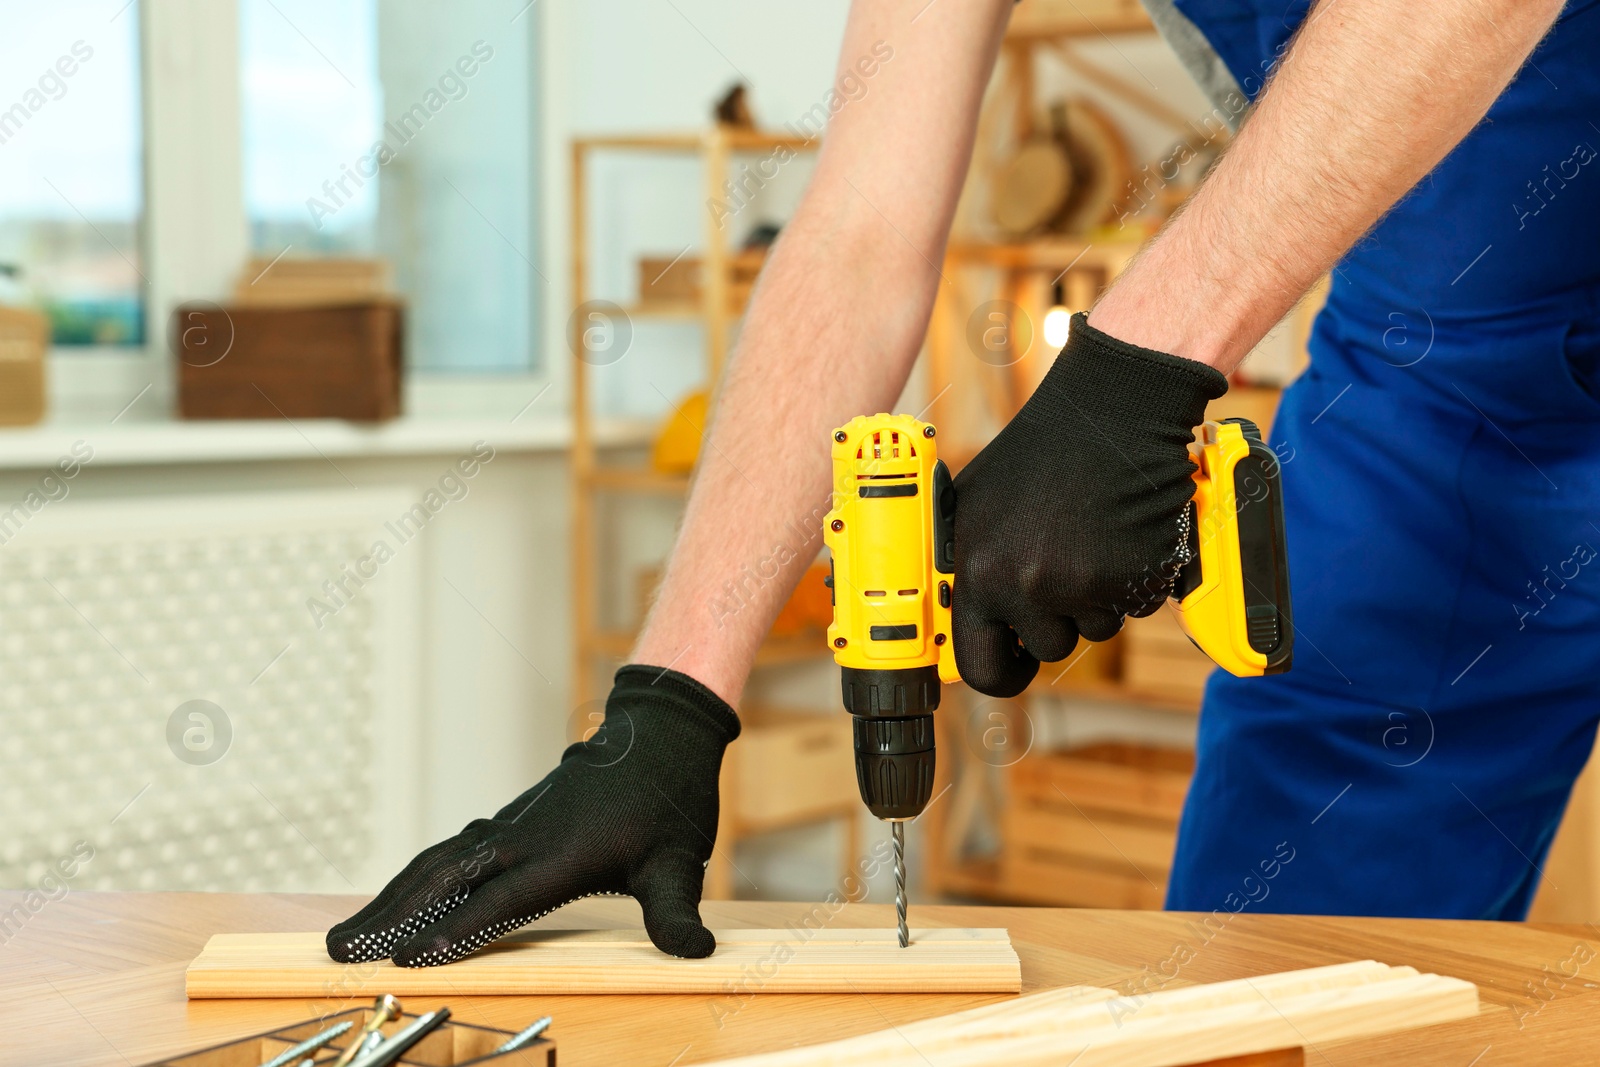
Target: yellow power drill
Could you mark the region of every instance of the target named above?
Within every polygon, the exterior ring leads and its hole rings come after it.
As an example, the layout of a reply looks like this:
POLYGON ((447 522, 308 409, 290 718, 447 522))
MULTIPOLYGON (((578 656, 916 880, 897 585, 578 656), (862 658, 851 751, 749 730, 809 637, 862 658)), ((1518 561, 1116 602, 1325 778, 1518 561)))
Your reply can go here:
MULTIPOLYGON (((950 624, 954 584, 954 489, 948 469, 937 457, 935 428, 910 416, 882 414, 855 418, 832 434, 833 506, 824 519, 824 540, 831 553, 834 618, 826 636, 841 670, 844 707, 852 714, 857 778, 862 799, 873 815, 892 823, 899 944, 909 944, 905 904, 904 823, 919 816, 931 798, 935 774, 934 722, 941 684, 958 681, 950 624)), ((1290 668, 1293 638, 1278 461, 1249 420, 1231 419, 1201 427, 1187 531, 1189 558, 1175 581, 1172 601, 1186 634, 1219 665, 1238 677, 1274 674, 1290 668)))

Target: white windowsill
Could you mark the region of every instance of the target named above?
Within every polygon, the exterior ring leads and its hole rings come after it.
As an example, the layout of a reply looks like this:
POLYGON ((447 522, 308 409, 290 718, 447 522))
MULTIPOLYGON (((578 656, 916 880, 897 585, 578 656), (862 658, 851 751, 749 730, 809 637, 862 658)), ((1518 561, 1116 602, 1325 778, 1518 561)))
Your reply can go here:
MULTIPOLYGON (((571 445, 571 420, 563 415, 529 415, 513 423, 502 419, 402 417, 385 423, 368 425, 335 420, 118 421, 49 421, 32 427, 0 428, 0 469, 44 468, 71 454, 74 443, 82 440, 94 449, 93 466, 278 461, 344 457, 371 458, 468 452, 478 440, 487 442, 500 452, 564 451, 571 445)), ((595 429, 598 443, 612 448, 648 444, 655 427, 635 420, 603 420, 595 429)))

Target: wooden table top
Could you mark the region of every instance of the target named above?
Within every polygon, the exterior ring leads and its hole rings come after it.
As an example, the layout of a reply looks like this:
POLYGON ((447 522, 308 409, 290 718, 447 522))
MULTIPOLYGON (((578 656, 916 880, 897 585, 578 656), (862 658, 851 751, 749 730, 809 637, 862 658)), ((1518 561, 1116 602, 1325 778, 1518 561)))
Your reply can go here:
MULTIPOLYGON (((1305 1057, 1319 1067, 1434 1064, 1479 1067, 1540 1061, 1592 1062, 1600 1032, 1600 927, 1237 914, 1203 927, 1195 914, 1072 909, 912 906, 912 925, 1009 928, 1022 965, 1025 992, 1069 984, 1097 984, 1129 994, 1368 958, 1466 979, 1479 985, 1484 1011, 1475 1019, 1359 1041, 1319 1045, 1305 1057)), ((183 970, 212 933, 321 930, 354 911, 363 899, 343 896, 147 893, 73 893, 15 921, 22 893, 0 892, 0 968, 0 1063, 38 1065, 122 1064, 131 1067, 337 1010, 333 1002, 304 1000, 186 1001, 183 970)), ((847 1036, 1002 999, 992 995, 760 994, 747 996, 657 995, 406 998, 405 1009, 419 1012, 446 1002, 461 1021, 513 1030, 551 1013, 562 1067, 626 1064, 666 1067, 847 1036)), ((710 926, 783 929, 813 910, 808 903, 711 902, 703 910, 710 926)), ((594 899, 570 905, 539 924, 559 928, 636 927, 643 924, 631 899, 594 899)), ((887 905, 849 905, 831 920, 833 927, 884 926, 893 920, 887 905)), ((375 991, 363 989, 357 1004, 368 1003, 375 991)))

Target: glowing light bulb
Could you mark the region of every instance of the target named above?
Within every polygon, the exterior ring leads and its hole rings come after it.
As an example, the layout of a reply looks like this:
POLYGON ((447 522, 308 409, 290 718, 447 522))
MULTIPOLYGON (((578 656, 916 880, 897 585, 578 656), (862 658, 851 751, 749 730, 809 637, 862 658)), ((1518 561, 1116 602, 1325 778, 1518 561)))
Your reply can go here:
POLYGON ((1048 347, 1059 350, 1066 344, 1070 331, 1071 313, 1066 306, 1063 281, 1058 277, 1051 285, 1052 306, 1046 314, 1043 321, 1043 334, 1048 347))
POLYGON ((1043 332, 1046 343, 1051 349, 1059 349, 1065 345, 1070 334, 1071 313, 1066 307, 1058 304, 1049 310, 1043 319, 1043 332))

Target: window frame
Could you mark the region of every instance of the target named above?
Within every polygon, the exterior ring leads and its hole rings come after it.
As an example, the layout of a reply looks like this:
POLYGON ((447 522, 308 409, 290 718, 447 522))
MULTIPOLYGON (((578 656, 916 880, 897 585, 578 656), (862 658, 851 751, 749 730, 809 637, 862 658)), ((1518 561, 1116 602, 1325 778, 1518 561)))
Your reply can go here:
MULTIPOLYGON (((238 0, 138 0, 144 183, 139 245, 145 273, 146 340, 143 346, 51 346, 47 366, 50 418, 71 421, 176 419, 176 360, 169 350, 166 335, 172 310, 182 299, 226 300, 238 270, 250 254, 243 177, 239 18, 238 0)), ((524 373, 406 368, 404 417, 504 418, 508 394, 528 396, 555 384, 552 393, 565 394, 566 364, 555 345, 565 332, 553 318, 563 298, 552 285, 536 297, 539 315, 530 334, 535 365, 524 373)), ((529 191, 538 228, 537 261, 550 277, 552 192, 546 178, 553 140, 543 104, 552 79, 540 4, 528 12, 540 69, 533 86, 540 187, 529 191)))

